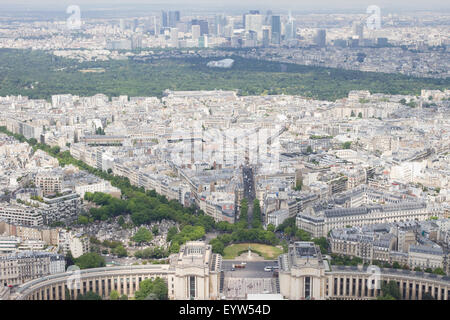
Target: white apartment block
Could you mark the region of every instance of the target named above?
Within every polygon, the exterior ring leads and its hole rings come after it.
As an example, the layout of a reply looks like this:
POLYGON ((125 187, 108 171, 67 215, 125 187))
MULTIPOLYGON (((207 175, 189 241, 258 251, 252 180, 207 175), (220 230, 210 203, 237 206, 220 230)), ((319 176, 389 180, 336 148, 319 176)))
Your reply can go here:
POLYGON ((66 256, 70 250, 72 257, 77 258, 84 254, 89 252, 90 248, 90 243, 89 238, 81 234, 74 234, 64 230, 59 233, 59 250, 66 256))
POLYGON ((288 217, 289 219, 289 210, 287 209, 281 209, 267 214, 267 224, 271 224, 275 226, 276 227, 283 223, 288 217))

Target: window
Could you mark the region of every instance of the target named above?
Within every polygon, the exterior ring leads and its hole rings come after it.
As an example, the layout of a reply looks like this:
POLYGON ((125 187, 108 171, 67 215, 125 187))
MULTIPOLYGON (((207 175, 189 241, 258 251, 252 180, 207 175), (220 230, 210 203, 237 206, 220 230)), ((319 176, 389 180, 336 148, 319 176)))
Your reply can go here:
POLYGON ((189 280, 191 281, 189 281, 190 287, 189 285, 190 298, 193 299, 195 298, 195 278, 194 276, 190 276, 189 280))
POLYGON ((306 299, 310 299, 311 295, 311 278, 309 277, 305 277, 305 297, 306 299))

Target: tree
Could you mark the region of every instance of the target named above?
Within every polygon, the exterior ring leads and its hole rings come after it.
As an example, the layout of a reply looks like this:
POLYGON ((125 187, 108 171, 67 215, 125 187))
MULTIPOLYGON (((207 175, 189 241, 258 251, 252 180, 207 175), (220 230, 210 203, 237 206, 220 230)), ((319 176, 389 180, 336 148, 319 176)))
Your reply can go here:
POLYGON ((140 244, 149 242, 153 239, 153 235, 152 234, 147 228, 143 227, 139 228, 135 235, 131 238, 132 240, 140 244))
POLYGON ((59 146, 55 146, 51 148, 50 151, 52 154, 59 154, 60 150, 60 147, 59 146))
POLYGON ((112 253, 119 257, 125 257, 129 254, 127 254, 127 250, 121 245, 113 249, 112 253))
POLYGON ((254 199, 253 206, 253 213, 252 220, 253 218, 252 224, 253 228, 258 228, 262 227, 262 222, 260 203, 258 199, 254 199))
POLYGON ((244 228, 246 228, 248 224, 248 200, 244 198, 241 201, 240 211, 239 220, 240 225, 244 228))
POLYGON ((309 154, 313 153, 313 150, 311 146, 308 146, 306 150, 307 154, 309 154))
POLYGON ((382 296, 387 297, 391 297, 396 300, 400 300, 401 299, 401 295, 399 287, 396 281, 390 281, 387 283, 382 282, 381 288, 382 296))
POLYGON ((121 296, 120 295, 120 300, 128 300, 128 296, 124 294, 121 296))
POLYGON ((125 220, 123 216, 120 216, 118 220, 118 223, 122 228, 125 224, 125 220))
POLYGON ((170 241, 171 241, 172 238, 178 233, 178 229, 175 227, 170 227, 167 234, 167 239, 165 240, 170 241))
POLYGON ((295 231, 295 236, 301 241, 310 241, 311 239, 311 237, 309 233, 301 229, 297 229, 296 233, 295 231))
POLYGON ((324 237, 320 237, 322 238, 317 238, 313 239, 313 242, 320 247, 321 253, 324 254, 328 253, 328 249, 329 245, 327 239, 324 237))
POLYGON ((215 238, 210 241, 210 243, 212 247, 213 252, 216 253, 223 255, 225 246, 223 242, 219 239, 215 238))
POLYGON ((358 118, 362 118, 362 113, 360 111, 358 114, 358 118))
POLYGON ((441 268, 437 268, 433 270, 433 273, 438 275, 442 275, 444 276, 446 275, 445 271, 441 268))
POLYGON ((272 224, 268 224, 267 229, 268 231, 273 232, 275 231, 275 226, 272 224))
POLYGON ((119 300, 120 297, 118 291, 114 290, 112 290, 110 294, 110 300, 119 300))
POLYGON ((379 296, 378 295, 377 300, 396 300, 395 298, 388 294, 385 295, 379 296))
POLYGON ((75 259, 72 254, 71 251, 68 251, 65 258, 67 267, 68 267, 75 264, 75 259))
POLYGON ((91 253, 86 253, 79 257, 79 258, 75 259, 75 265, 76 265, 81 269, 96 268, 103 267, 106 265, 105 261, 103 257, 96 253, 90 252, 91 253))
POLYGON ((70 291, 66 286, 65 289, 65 300, 69 300, 73 299, 71 297, 70 291))
POLYGON ((296 184, 294 190, 297 191, 301 191, 303 186, 303 182, 301 178, 300 178, 296 180, 296 184))
POLYGON ((155 234, 155 236, 159 234, 159 229, 157 225, 154 225, 152 228, 152 232, 154 236, 155 234))
POLYGON ((91 291, 89 291, 84 294, 78 295, 77 300, 102 300, 102 297, 99 295, 91 291))
POLYGON ((422 300, 437 300, 429 293, 431 292, 425 292, 422 296, 422 300))
POLYGON ((87 216, 83 215, 79 215, 78 218, 78 224, 80 224, 84 225, 89 223, 89 218, 87 216))
POLYGON ((345 149, 350 149, 351 145, 352 142, 350 141, 343 143, 342 148, 345 149))
POLYGON ((148 279, 141 281, 139 285, 140 289, 135 292, 135 296, 136 300, 145 300, 149 299, 160 300, 167 300, 168 296, 168 288, 166 282, 161 278, 157 277, 156 279, 152 280, 153 279, 148 279))

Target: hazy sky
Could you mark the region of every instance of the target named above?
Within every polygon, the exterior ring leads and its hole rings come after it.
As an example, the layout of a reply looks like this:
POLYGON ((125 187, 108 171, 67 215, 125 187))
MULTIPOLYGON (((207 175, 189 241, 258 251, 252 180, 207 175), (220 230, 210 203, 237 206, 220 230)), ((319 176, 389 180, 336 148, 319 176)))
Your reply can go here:
POLYGON ((446 0, 348 0, 316 0, 312 1, 298 0, 130 0, 126 1, 122 0, 0 0, 0 9, 18 9, 46 11, 59 10, 73 4, 87 9, 94 8, 138 7, 143 4, 147 9, 152 6, 163 7, 172 7, 176 6, 180 8, 214 8, 218 7, 235 9, 241 7, 244 9, 252 8, 259 9, 265 9, 270 8, 273 10, 289 8, 295 10, 318 10, 323 11, 340 10, 347 10, 358 11, 365 8, 370 5, 377 5, 382 8, 400 10, 450 10, 450 1, 446 0))

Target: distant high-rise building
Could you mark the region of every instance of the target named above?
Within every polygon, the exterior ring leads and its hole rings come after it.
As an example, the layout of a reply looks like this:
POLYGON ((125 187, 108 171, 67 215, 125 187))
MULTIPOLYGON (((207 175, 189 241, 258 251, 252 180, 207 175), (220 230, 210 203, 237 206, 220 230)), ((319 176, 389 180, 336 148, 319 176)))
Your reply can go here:
POLYGON ((250 14, 254 15, 258 15, 260 14, 259 10, 250 10, 248 14, 244 14, 243 17, 243 25, 244 29, 246 25, 246 15, 250 14))
POLYGON ((168 26, 171 28, 175 28, 177 24, 180 20, 180 12, 178 11, 169 11, 168 16, 168 26))
POLYGON ((157 36, 155 35, 159 34, 160 30, 159 26, 157 24, 157 20, 155 15, 153 18, 153 25, 154 35, 157 36))
POLYGON ((252 40, 256 42, 257 40, 257 33, 255 31, 249 30, 246 34, 247 41, 248 40, 252 40))
POLYGON ((176 28, 171 28, 170 31, 170 41, 172 46, 174 47, 178 47, 178 29, 176 28))
POLYGON ((209 34, 209 29, 208 22, 206 20, 202 20, 194 19, 191 22, 191 26, 196 25, 200 26, 200 34, 202 35, 209 34))
POLYGON ((201 33, 200 26, 198 25, 192 25, 191 31, 192 33, 192 39, 194 40, 198 40, 201 35, 201 33))
POLYGON ((136 30, 138 27, 139 23, 138 19, 133 19, 133 28, 132 26, 133 31, 137 31, 136 30))
POLYGON ((264 24, 266 25, 270 25, 271 23, 271 18, 273 14, 274 13, 270 10, 268 10, 265 17, 264 24))
POLYGON ((163 28, 165 28, 169 27, 168 19, 168 15, 166 11, 162 11, 161 20, 161 24, 163 28))
POLYGON ((363 38, 364 28, 364 24, 360 22, 357 22, 355 21, 352 26, 353 36, 357 36, 358 38, 358 39, 362 40, 363 38))
POLYGON ((119 22, 120 30, 123 31, 125 30, 126 26, 125 21, 124 19, 120 19, 119 22))
POLYGON ((262 15, 258 14, 247 14, 245 18, 245 29, 247 32, 252 31, 256 33, 257 35, 258 40, 262 40, 262 15))
POLYGON ((286 23, 285 32, 286 40, 291 40, 296 38, 296 25, 295 20, 291 20, 293 21, 289 21, 286 23))
POLYGON ((227 37, 232 37, 234 32, 234 19, 232 18, 228 18, 227 25, 225 27, 224 32, 224 36, 227 37))
POLYGON ((142 36, 138 35, 136 35, 132 37, 131 42, 131 48, 132 50, 142 48, 142 36))
POLYGON ((208 36, 206 35, 204 35, 200 37, 198 41, 199 43, 199 47, 203 48, 207 48, 208 46, 208 36))
POLYGON ((270 43, 270 30, 266 28, 267 29, 263 29, 263 47, 269 47, 270 43))
POLYGON ((215 34, 221 36, 219 35, 223 35, 226 24, 227 26, 227 21, 225 15, 221 14, 215 16, 215 34))
POLYGON ((271 33, 272 39, 272 43, 275 44, 280 44, 281 40, 281 17, 279 16, 272 16, 271 21, 272 35, 271 33))
POLYGON ((319 30, 318 30, 314 39, 314 43, 318 46, 322 47, 326 46, 326 30, 322 29, 321 29, 319 30))
POLYGON ((285 36, 286 40, 291 40, 296 38, 296 23, 294 17, 293 19, 290 11, 289 13, 289 17, 285 27, 285 36))

